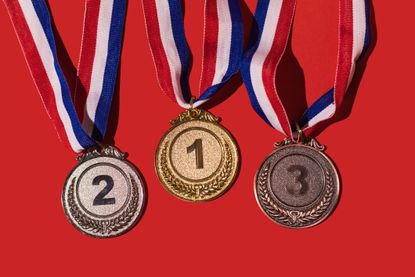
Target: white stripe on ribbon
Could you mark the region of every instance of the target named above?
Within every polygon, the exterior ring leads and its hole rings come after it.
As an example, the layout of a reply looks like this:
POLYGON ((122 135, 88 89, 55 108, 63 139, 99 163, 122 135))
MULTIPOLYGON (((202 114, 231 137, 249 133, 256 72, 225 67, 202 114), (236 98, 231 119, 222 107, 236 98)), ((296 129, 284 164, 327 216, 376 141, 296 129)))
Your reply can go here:
POLYGON ((83 148, 78 141, 75 135, 69 115, 65 107, 62 97, 62 90, 59 78, 55 66, 55 59, 43 28, 40 22, 32 2, 25 0, 19 0, 19 4, 21 8, 26 20, 43 65, 47 74, 47 76, 52 87, 56 105, 57 111, 66 131, 69 143, 74 151, 79 152, 83 150, 83 148))
MULTIPOLYGON (((232 19, 228 0, 224 1, 217 1, 218 27, 218 37, 216 55, 215 74, 211 86, 222 83, 225 76, 229 67, 231 47, 232 45, 232 19)), ((202 100, 197 100, 192 106, 196 108, 200 106, 210 99, 209 98, 202 100)))
POLYGON ((213 85, 221 83, 229 67, 230 53, 231 49, 232 35, 232 20, 229 5, 229 1, 228 0, 224 1, 218 1, 217 4, 218 21, 219 25, 218 32, 218 40, 217 45, 216 62, 215 73, 212 84, 213 85))
POLYGON ((261 108, 271 125, 279 131, 284 133, 283 129, 276 113, 267 95, 263 80, 263 69, 264 63, 272 47, 276 33, 278 23, 282 6, 282 0, 270 1, 267 13, 271 12, 272 14, 267 14, 261 39, 258 48, 254 54, 250 66, 250 72, 253 89, 255 91, 256 97, 261 108))
POLYGON ((92 69, 91 82, 86 102, 84 113, 82 126, 86 133, 91 136, 93 131, 96 113, 100 98, 102 93, 105 73, 108 55, 110 30, 111 26, 114 0, 105 0, 100 2, 99 15, 98 20, 96 44, 95 54, 92 69))
POLYGON ((155 0, 156 7, 161 39, 164 51, 165 51, 171 76, 172 84, 177 103, 184 108, 189 108, 189 104, 185 101, 183 96, 180 81, 182 67, 181 62, 177 48, 175 42, 172 26, 170 9, 168 1, 164 0, 155 0))
POLYGON ((336 107, 334 103, 332 103, 329 105, 321 111, 315 116, 309 120, 306 128, 303 129, 305 130, 324 120, 329 118, 335 113, 336 109, 336 107))
POLYGON ((348 85, 350 85, 351 80, 352 81, 356 66, 356 62, 361 55, 364 48, 365 38, 367 25, 366 22, 366 5, 365 0, 353 0, 353 44, 352 59, 351 64, 352 62, 352 67, 348 85))

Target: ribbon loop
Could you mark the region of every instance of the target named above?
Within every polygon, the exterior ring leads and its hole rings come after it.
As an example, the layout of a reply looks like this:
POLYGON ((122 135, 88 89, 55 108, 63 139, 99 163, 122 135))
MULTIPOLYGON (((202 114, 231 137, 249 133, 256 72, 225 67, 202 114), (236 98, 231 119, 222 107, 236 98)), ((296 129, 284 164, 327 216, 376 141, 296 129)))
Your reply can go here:
MULTIPOLYGON (((159 83, 164 93, 183 108, 189 108, 192 95, 189 86, 190 60, 190 51, 186 40, 181 0, 142 0, 149 43, 151 49, 159 83)), ((243 44, 243 31, 242 18, 238 0, 205 0, 205 14, 204 18, 205 26, 204 32, 202 73, 200 85, 200 94, 193 106, 198 107, 213 97, 224 84, 239 70, 243 44)))
MULTIPOLYGON (((244 54, 241 70, 248 91, 252 106, 259 115, 270 125, 287 136, 292 137, 296 127, 291 125, 285 109, 278 95, 275 83, 276 71, 287 46, 295 9, 295 0, 259 0, 257 6, 255 14, 255 21, 258 27, 258 33, 252 35, 251 47, 244 54)), ((310 132, 315 125, 332 117, 341 105, 354 74, 356 63, 368 47, 370 38, 369 27, 369 11, 370 5, 369 0, 339 0, 340 6, 338 60, 334 87, 329 90, 306 110, 299 123, 302 130, 310 132)))
POLYGON ((45 107, 56 128, 60 139, 74 151, 79 152, 93 146, 104 137, 107 125, 118 68, 120 55, 126 8, 126 0, 86 0, 81 52, 78 73, 79 82, 77 84, 75 105, 66 79, 59 63, 49 8, 44 0, 4 0, 29 68, 45 107))

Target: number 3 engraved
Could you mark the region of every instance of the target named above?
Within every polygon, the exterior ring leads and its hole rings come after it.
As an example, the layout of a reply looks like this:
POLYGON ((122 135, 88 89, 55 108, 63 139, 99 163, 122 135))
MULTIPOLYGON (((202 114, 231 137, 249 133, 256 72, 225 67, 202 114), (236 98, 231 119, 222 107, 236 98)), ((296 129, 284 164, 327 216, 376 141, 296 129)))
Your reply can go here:
POLYGON ((291 183, 286 185, 286 189, 290 194, 298 196, 306 193, 308 189, 308 185, 305 179, 307 176, 307 170, 303 166, 295 165, 291 165, 291 166, 287 168, 287 171, 291 173, 295 174, 296 178, 295 179, 295 183, 291 183))
POLYGON ((101 181, 105 181, 106 185, 97 195, 94 199, 93 204, 94 206, 101 205, 110 205, 115 204, 115 198, 105 198, 106 195, 113 189, 114 183, 113 179, 110 176, 106 175, 99 175, 94 178, 92 184, 95 185, 99 185, 101 181))
POLYGON ((193 144, 188 147, 187 148, 187 152, 188 154, 194 151, 195 151, 196 161, 196 168, 199 169, 203 169, 204 165, 203 156, 203 150, 202 139, 196 139, 193 144))

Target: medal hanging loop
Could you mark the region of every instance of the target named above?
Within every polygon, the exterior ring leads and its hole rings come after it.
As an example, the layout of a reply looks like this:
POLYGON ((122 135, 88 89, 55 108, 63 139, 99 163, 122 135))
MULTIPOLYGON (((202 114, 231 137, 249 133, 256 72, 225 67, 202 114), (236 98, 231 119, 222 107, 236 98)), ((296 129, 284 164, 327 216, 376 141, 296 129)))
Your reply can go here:
POLYGON ((196 98, 192 96, 189 103, 189 108, 192 109, 194 108, 194 103, 197 99, 196 98))
POLYGON ((306 138, 305 137, 303 130, 300 128, 298 123, 295 124, 296 130, 292 135, 292 138, 295 143, 303 143, 306 138))
MULTIPOLYGON (((191 59, 184 28, 184 18, 181 0, 142 0, 145 17, 147 33, 160 86, 164 93, 183 108, 189 108, 192 96, 189 85, 189 78, 191 59)), ((202 72, 200 86, 200 95, 193 103, 193 107, 197 108, 213 97, 218 91, 239 69, 243 43, 243 29, 242 18, 238 0, 205 0, 205 27, 203 41, 203 53, 202 72)))
MULTIPOLYGON (((275 82, 276 71, 287 46, 295 9, 295 0, 259 0, 257 6, 255 14, 255 20, 258 27, 258 33, 251 45, 244 55, 241 69, 243 78, 247 88, 253 108, 267 123, 287 136, 293 138, 296 128, 290 124, 284 105, 279 97, 275 82)), ((370 5, 369 0, 339 0, 340 7, 338 56, 334 87, 327 92, 308 108, 300 120, 299 125, 306 134, 310 134, 316 125, 332 117, 342 104, 346 92, 355 72, 356 63, 369 46, 370 39, 369 20, 369 13, 370 5)))
POLYGON ((78 70, 78 76, 80 80, 77 85, 75 107, 68 84, 58 60, 57 49, 53 32, 50 12, 45 0, 4 0, 7 9, 25 56, 29 68, 45 107, 55 126, 61 140, 77 153, 96 145, 96 141, 102 140, 105 135, 119 63, 126 8, 126 0, 112 0, 104 1, 86 0, 81 52, 78 70), (81 97, 83 90, 86 97, 81 97))

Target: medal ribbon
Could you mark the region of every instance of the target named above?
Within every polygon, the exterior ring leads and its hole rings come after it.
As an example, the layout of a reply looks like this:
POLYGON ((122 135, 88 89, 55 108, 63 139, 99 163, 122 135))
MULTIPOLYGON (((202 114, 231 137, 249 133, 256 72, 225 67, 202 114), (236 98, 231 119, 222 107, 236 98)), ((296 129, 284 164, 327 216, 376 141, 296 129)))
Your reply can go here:
POLYGON ((75 89, 76 101, 72 99, 68 84, 58 60, 57 49, 53 32, 50 12, 45 0, 3 0, 7 8, 30 71, 49 116, 52 120, 61 140, 77 153, 93 146, 104 137, 106 130, 118 69, 124 25, 127 0, 86 0, 80 59, 77 73, 79 80, 75 89), (75 108, 74 101, 77 105, 75 108))
MULTIPOLYGON (((288 41, 295 10, 295 0, 259 0, 257 6, 255 14, 255 20, 258 27, 258 33, 251 45, 244 55, 241 69, 243 78, 245 82, 253 108, 269 125, 288 136, 292 137, 297 127, 291 125, 284 107, 278 95, 275 83, 275 79, 277 68, 285 51, 288 41)), ((331 118, 342 104, 346 92, 355 72, 356 63, 368 47, 370 38, 369 21, 369 11, 370 7, 369 0, 340 0, 339 39, 337 65, 334 87, 329 90, 306 110, 299 122, 298 127, 310 134, 316 124, 331 118)))
MULTIPOLYGON (((183 12, 181 0, 142 0, 149 43, 151 49, 159 83, 164 93, 184 108, 189 108, 192 101, 189 85, 189 77, 191 62, 190 51, 185 37, 183 12)), ((203 48, 203 59, 199 98, 193 103, 193 107, 198 107, 213 97, 222 86, 239 70, 243 44, 243 31, 242 18, 238 0, 205 0, 203 48)))

